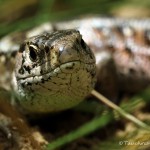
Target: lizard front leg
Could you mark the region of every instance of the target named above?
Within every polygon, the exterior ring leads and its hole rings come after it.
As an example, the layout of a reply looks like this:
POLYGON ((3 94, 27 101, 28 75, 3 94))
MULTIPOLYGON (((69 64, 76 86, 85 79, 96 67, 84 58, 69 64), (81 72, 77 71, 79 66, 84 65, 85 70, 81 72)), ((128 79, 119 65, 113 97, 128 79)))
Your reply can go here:
POLYGON ((118 93, 118 81, 116 67, 114 61, 113 61, 111 53, 107 52, 108 51, 105 51, 101 52, 97 54, 96 55, 96 59, 97 73, 97 77, 96 90, 103 94, 108 98, 114 101, 116 101, 118 93))

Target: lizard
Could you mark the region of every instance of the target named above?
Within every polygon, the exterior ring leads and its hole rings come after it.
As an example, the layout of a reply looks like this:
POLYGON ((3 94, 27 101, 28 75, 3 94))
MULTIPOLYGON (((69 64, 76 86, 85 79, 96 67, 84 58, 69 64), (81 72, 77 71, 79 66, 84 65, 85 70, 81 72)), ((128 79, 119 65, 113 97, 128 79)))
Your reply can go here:
MULTIPOLYGON (((150 19, 143 19, 139 20, 135 19, 105 18, 94 17, 94 18, 81 19, 65 22, 45 23, 40 26, 25 32, 4 36, 0 41, 0 94, 5 93, 4 97, 9 100, 15 105, 17 110, 21 110, 22 113, 30 115, 37 113, 40 114, 64 110, 74 106, 86 98, 94 86, 94 83, 96 89, 112 100, 117 98, 119 92, 136 93, 149 85, 150 79, 149 65, 150 23, 150 19), (74 85, 76 88, 73 92, 71 91, 66 92, 63 88, 59 94, 55 90, 59 91, 62 85, 59 84, 56 88, 55 82, 59 83, 58 74, 63 79, 68 77, 70 80, 64 80, 69 82, 68 88, 70 85, 70 81, 75 80, 74 85), (74 69, 72 72, 78 72, 76 77, 72 75, 68 76, 69 72, 71 73, 70 69, 74 69), (75 62, 67 62, 60 64, 61 62, 69 60, 71 57, 75 59, 75 62), (48 99, 50 93, 56 94, 56 97, 51 97, 48 99), (66 98, 62 100, 63 94, 68 94, 66 98), (53 83, 53 86, 47 87, 47 85, 53 83), (82 87, 86 89, 82 94, 82 87), (35 81, 32 79, 36 76, 38 76, 35 81), (77 95, 77 100, 73 95, 73 94, 77 95), (12 100, 10 95, 14 95, 12 100), (63 74, 61 71, 68 72, 63 74), (7 94, 9 90, 11 94, 7 94), (88 64, 85 62, 91 62, 88 64), (55 101, 57 98, 57 104, 55 101), (49 90, 51 87, 52 91, 49 90)), ((6 124, 8 125, 2 124, 2 128, 3 132, 6 132, 6 136, 13 137, 13 132, 9 131, 11 126, 13 125, 13 117, 6 117, 6 115, 2 121, 11 120, 6 124)), ((26 136, 26 130, 21 137, 21 141, 24 134, 26 136)), ((17 116, 16 120, 20 120, 17 116)))
POLYGON ((17 88, 15 90, 18 96, 19 94, 18 102, 21 107, 30 112, 40 113, 49 112, 53 112, 69 108, 77 104, 87 96, 90 92, 94 86, 96 71, 95 58, 93 53, 85 43, 80 35, 79 31, 73 30, 62 30, 52 33, 48 33, 37 36, 31 38, 26 40, 21 46, 17 55, 16 67, 14 76, 16 81, 14 82, 17 88))
POLYGON ((133 93, 141 90, 149 85, 150 78, 149 67, 149 58, 150 50, 149 46, 150 40, 150 20, 146 19, 141 20, 131 19, 132 20, 109 18, 102 18, 94 17, 96 18, 81 19, 69 22, 49 23, 43 25, 31 31, 31 30, 16 37, 11 36, 5 37, 1 40, 0 49, 4 54, 8 49, 12 52, 17 51, 16 63, 15 67, 15 73, 13 73, 13 88, 17 96, 15 103, 22 108, 28 113, 45 113, 63 110, 71 107, 77 104, 85 98, 90 92, 94 86, 95 82, 95 76, 97 77, 96 88, 105 95, 107 95, 113 99, 116 99, 118 92, 126 92, 133 93), (19 48, 20 37, 26 39, 19 48), (95 61, 94 55, 97 57, 95 61), (80 32, 76 31, 75 29, 79 30, 80 32))

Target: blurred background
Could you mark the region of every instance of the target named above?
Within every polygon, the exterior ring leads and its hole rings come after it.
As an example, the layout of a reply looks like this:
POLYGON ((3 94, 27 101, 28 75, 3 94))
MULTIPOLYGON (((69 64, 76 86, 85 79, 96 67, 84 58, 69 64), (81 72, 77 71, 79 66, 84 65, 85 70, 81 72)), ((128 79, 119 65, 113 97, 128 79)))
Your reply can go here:
MULTIPOLYGON (((23 0, 25 1, 17 0, 0 0, 0 38, 12 32, 16 32, 26 30, 32 28, 45 22, 55 22, 59 21, 72 20, 76 18, 85 18, 83 17, 98 15, 104 17, 110 17, 133 18, 150 18, 150 0, 23 0)), ((88 150, 90 146, 95 148, 94 150, 99 150, 100 147, 102 150, 107 149, 114 147, 114 150, 120 150, 120 146, 117 142, 125 137, 133 139, 134 137, 136 140, 136 135, 141 134, 142 130, 136 129, 129 121, 129 123, 124 119, 115 121, 109 116, 104 117, 106 118, 101 118, 101 128, 103 128, 88 136, 75 141, 72 145, 70 144, 60 150, 76 150, 74 147, 81 150, 84 145, 88 150), (102 127, 105 126, 105 128, 102 127)), ((48 141, 59 137, 75 129, 82 124, 93 118, 98 114, 104 110, 105 110, 105 106, 101 106, 96 109, 90 105, 86 111, 88 110, 89 113, 85 113, 64 112, 64 114, 61 114, 56 117, 56 116, 45 123, 46 127, 41 125, 45 131, 41 131, 48 137, 48 141), (47 131, 50 133, 48 135, 47 131)), ((126 110, 130 110, 127 112, 134 112, 140 117, 146 118, 145 120, 149 123, 150 118, 149 111, 150 106, 149 101, 149 97, 150 90, 148 90, 147 94, 142 94, 143 98, 136 97, 129 100, 127 104, 123 105, 126 110), (143 101, 145 98, 148 102, 143 101), (138 110, 142 110, 142 113, 138 110), (143 109, 145 113, 146 112, 144 116, 143 109)), ((145 130, 142 138, 141 136, 141 141, 146 139, 150 140, 149 133, 146 132, 147 135, 145 137, 145 130)), ((132 150, 138 150, 136 146, 135 149, 132 146, 132 150)), ((150 147, 147 149, 141 149, 146 150, 150 149, 150 147)), ((112 113, 110 110, 110 116, 112 113)), ((131 148, 127 147, 127 150, 131 148)), ((66 139, 68 138, 66 135, 66 139)), ((56 145, 56 143, 53 144, 56 145)))
POLYGON ((25 30, 40 24, 47 21, 56 21, 67 20, 86 16, 90 15, 111 16, 128 17, 141 18, 150 17, 150 1, 148 0, 142 0, 144 1, 138 0, 27 0, 23 1, 19 0, 0 0, 0 37, 4 36, 10 32, 16 31, 25 30))

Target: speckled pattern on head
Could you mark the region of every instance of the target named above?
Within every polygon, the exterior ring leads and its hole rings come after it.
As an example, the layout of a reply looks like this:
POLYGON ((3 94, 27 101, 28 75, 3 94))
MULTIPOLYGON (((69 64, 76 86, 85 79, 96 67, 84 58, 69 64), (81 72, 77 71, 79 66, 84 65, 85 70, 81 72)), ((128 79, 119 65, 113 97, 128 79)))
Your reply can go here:
POLYGON ((16 65, 15 75, 16 83, 16 90, 18 97, 17 103, 28 113, 46 113, 58 111, 69 108, 77 104, 83 100, 91 91, 94 86, 95 82, 96 67, 95 64, 95 58, 92 52, 83 40, 78 30, 62 30, 51 33, 47 33, 40 35, 32 37, 24 42, 20 47, 16 60, 17 60, 16 65))

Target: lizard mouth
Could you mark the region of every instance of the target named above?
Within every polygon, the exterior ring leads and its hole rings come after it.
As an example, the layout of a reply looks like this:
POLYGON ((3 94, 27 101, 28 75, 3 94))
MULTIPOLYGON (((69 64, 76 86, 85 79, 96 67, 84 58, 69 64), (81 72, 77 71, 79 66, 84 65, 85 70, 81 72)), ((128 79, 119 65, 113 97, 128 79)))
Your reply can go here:
POLYGON ((56 74, 57 70, 62 70, 59 72, 63 71, 61 72, 66 72, 71 73, 75 71, 75 69, 79 69, 80 68, 80 64, 85 64, 86 66, 91 65, 91 66, 95 66, 95 62, 90 62, 88 63, 81 60, 73 60, 71 61, 67 61, 69 62, 62 63, 59 65, 55 67, 49 71, 48 70, 42 73, 43 72, 41 72, 41 68, 49 65, 49 62, 44 63, 47 65, 40 65, 43 67, 37 66, 39 67, 35 69, 38 70, 40 70, 40 71, 37 72, 39 73, 34 74, 33 72, 31 75, 31 73, 27 75, 25 74, 18 75, 20 74, 18 74, 16 75, 17 79, 18 80, 22 80, 20 79, 24 80, 28 78, 34 77, 39 76, 37 77, 44 76, 53 72, 55 72, 56 74))
POLYGON ((47 73, 45 73, 41 75, 37 75, 26 77, 18 78, 17 80, 21 82, 19 83, 26 85, 30 85, 34 84, 43 83, 47 81, 50 81, 52 77, 60 77, 60 79, 62 74, 62 76, 65 75, 72 74, 80 70, 84 70, 84 69, 88 70, 88 68, 92 68, 92 66, 96 65, 92 63, 87 64, 78 60, 79 61, 73 61, 62 64, 61 65, 57 67, 53 70, 47 73))

